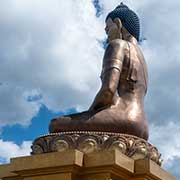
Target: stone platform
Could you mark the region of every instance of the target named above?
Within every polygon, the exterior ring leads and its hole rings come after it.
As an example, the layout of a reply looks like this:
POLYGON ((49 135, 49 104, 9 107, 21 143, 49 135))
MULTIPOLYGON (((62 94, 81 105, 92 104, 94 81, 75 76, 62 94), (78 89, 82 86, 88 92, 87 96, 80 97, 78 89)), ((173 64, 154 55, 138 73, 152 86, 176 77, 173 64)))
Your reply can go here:
POLYGON ((48 153, 31 156, 15 158, 11 159, 10 164, 0 166, 0 179, 5 180, 174 180, 176 179, 162 169, 159 165, 150 160, 134 160, 121 153, 119 150, 115 149, 116 150, 107 150, 90 153, 86 154, 77 150, 72 150, 61 152, 48 153))
POLYGON ((80 131, 79 131, 69 132, 54 133, 45 135, 38 138, 33 142, 32 149, 32 155, 45 153, 56 152, 64 152, 68 150, 72 150, 76 149, 86 154, 99 151, 117 149, 122 153, 127 156, 135 160, 146 159, 148 159, 153 161, 159 165, 161 165, 162 161, 161 156, 157 149, 145 140, 138 137, 126 134, 115 133, 105 132, 80 131))

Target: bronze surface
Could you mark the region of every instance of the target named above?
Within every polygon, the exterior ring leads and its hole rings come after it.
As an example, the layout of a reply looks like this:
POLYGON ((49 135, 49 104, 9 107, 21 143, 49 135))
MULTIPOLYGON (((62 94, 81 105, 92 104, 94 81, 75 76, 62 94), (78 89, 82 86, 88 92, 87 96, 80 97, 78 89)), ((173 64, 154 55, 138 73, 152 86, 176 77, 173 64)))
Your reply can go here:
POLYGON ((103 62, 102 72, 101 77, 102 83, 101 87, 94 100, 89 110, 81 113, 73 114, 56 118, 51 121, 49 127, 49 133, 72 131, 93 131, 106 132, 123 133, 137 136, 146 140, 148 139, 148 127, 144 111, 144 97, 147 91, 147 70, 145 61, 142 53, 135 38, 127 32, 127 31, 122 25, 120 19, 117 18, 113 21, 109 18, 106 23, 106 30, 108 37, 108 45, 105 51, 103 62))

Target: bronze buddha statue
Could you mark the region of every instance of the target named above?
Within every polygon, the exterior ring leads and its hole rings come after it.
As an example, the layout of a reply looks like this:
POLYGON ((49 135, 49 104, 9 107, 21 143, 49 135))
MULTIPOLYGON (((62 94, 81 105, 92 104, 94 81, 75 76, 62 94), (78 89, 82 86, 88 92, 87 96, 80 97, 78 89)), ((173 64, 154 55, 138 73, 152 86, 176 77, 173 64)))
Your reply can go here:
POLYGON ((107 42, 107 47, 105 51, 101 76, 102 83, 101 87, 88 111, 55 118, 50 122, 49 129, 49 133, 64 132, 83 131, 108 132, 129 134, 148 140, 148 127, 144 109, 144 97, 147 91, 147 70, 145 61, 142 53, 138 45, 140 25, 139 24, 139 20, 136 14, 122 3, 106 17, 106 27, 105 29, 108 37, 107 42))

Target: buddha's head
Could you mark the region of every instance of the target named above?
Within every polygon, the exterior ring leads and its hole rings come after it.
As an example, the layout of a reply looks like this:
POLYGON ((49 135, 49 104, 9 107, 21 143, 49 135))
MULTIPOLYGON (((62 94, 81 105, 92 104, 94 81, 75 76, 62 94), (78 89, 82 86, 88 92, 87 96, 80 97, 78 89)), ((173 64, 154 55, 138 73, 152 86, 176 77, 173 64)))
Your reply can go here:
POLYGON ((138 41, 139 41, 140 31, 140 24, 138 16, 131 10, 125 5, 122 2, 120 5, 116 7, 113 11, 109 13, 106 19, 106 25, 105 30, 108 36, 107 42, 109 42, 115 39, 122 39, 128 41, 135 39, 138 41))

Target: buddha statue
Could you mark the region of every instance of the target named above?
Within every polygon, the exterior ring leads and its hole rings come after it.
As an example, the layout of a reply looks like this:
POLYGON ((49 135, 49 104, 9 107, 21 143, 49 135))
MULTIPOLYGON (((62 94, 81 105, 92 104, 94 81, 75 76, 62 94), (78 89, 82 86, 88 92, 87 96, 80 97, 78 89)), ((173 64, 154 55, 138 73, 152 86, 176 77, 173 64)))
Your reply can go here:
POLYGON ((89 110, 79 113, 62 116, 52 119, 49 125, 49 133, 68 132, 88 132, 107 132, 127 134, 136 136, 148 140, 148 127, 144 109, 144 100, 147 90, 147 70, 145 61, 141 50, 138 44, 140 33, 140 25, 138 16, 125 5, 122 3, 113 10, 113 11, 109 13, 105 21, 106 25, 105 30, 107 34, 107 47, 105 50, 103 61, 101 77, 102 85, 93 102, 89 109, 89 110))

